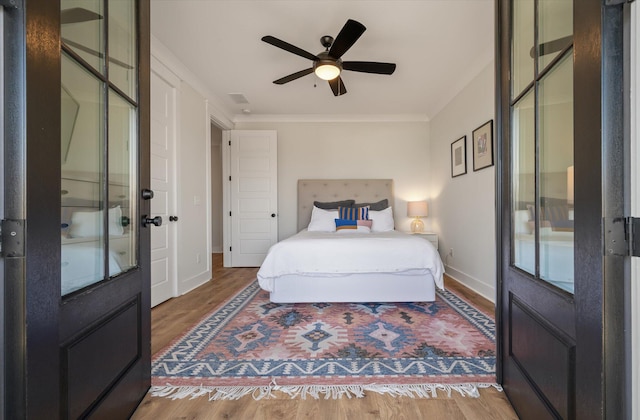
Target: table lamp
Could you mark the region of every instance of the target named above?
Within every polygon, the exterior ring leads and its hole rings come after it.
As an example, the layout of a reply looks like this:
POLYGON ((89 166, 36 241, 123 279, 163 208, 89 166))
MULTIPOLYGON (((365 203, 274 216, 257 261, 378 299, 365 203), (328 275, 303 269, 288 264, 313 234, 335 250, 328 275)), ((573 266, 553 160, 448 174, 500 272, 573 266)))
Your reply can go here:
POLYGON ((426 217, 428 214, 428 207, 426 201, 412 201, 407 203, 407 215, 410 217, 415 217, 411 224, 411 230, 413 233, 424 232, 424 224, 420 217, 426 217))

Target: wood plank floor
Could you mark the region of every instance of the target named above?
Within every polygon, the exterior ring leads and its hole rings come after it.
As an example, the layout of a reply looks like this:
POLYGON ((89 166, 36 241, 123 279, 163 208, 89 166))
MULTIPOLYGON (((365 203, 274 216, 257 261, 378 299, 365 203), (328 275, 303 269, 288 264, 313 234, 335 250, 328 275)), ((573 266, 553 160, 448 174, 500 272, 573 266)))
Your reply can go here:
MULTIPOLYGON (((148 419, 160 420, 169 419, 373 419, 466 419, 473 420, 518 419, 504 393, 491 389, 480 389, 480 398, 462 397, 455 392, 450 398, 443 394, 436 398, 422 399, 401 397, 397 398, 371 393, 362 398, 344 398, 336 400, 292 399, 282 393, 282 398, 254 401, 250 395, 234 401, 210 401, 205 397, 180 400, 146 396, 132 417, 133 420, 148 419)), ((244 285, 256 278, 257 268, 222 268, 222 254, 213 254, 213 280, 187 294, 164 303, 152 309, 152 353, 157 352, 223 301, 230 297, 244 285)), ((491 313, 494 309, 492 303, 453 280, 445 278, 446 287, 464 297, 474 305, 491 313)))

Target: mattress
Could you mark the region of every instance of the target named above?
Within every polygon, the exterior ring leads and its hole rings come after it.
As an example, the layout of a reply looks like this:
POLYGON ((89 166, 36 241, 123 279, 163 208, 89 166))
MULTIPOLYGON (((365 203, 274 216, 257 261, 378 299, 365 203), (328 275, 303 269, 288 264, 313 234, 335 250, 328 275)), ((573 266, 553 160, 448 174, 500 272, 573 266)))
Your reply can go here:
POLYGON ((277 279, 286 276, 338 278, 353 274, 361 275, 372 274, 395 274, 411 276, 426 276, 432 278, 438 288, 443 289, 443 278, 444 268, 438 253, 430 242, 418 237, 396 231, 391 231, 375 233, 311 232, 304 230, 274 245, 270 249, 257 275, 261 288, 270 292, 274 292, 277 279))

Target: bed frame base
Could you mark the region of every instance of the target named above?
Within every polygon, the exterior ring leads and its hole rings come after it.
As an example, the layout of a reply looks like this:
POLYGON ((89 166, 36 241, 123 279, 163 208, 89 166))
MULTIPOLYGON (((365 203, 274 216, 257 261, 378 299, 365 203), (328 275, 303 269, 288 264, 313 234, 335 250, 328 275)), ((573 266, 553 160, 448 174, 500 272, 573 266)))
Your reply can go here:
POLYGON ((291 275, 282 276, 275 282, 274 289, 270 294, 270 300, 275 303, 306 303, 329 302, 351 302, 355 303, 372 302, 418 302, 435 300, 435 283, 431 274, 416 275, 376 274, 368 273, 364 274, 354 274, 332 277, 315 277, 291 275))

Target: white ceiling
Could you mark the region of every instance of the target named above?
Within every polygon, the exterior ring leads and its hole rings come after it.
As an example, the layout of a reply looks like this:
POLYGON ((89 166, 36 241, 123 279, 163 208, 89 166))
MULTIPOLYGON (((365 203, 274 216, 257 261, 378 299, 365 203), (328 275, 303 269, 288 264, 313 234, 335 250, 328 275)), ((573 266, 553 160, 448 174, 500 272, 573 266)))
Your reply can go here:
POLYGON ((430 119, 460 91, 469 81, 492 61, 494 54, 494 0, 348 0, 336 1, 302 0, 275 1, 269 0, 152 0, 151 5, 151 33, 203 82, 228 119, 243 119, 243 109, 249 109, 251 118, 275 116, 381 116, 404 118, 430 119), (344 54, 343 60, 394 62, 398 67, 393 75, 378 75, 346 71, 341 75, 349 93, 335 98, 328 84, 312 74, 283 85, 275 85, 271 81, 312 66, 310 61, 261 41, 262 36, 271 35, 315 54, 324 50, 319 41, 322 35, 335 37, 349 17, 360 22, 368 28, 353 47, 344 54), (250 104, 235 104, 228 93, 242 93, 250 104))

